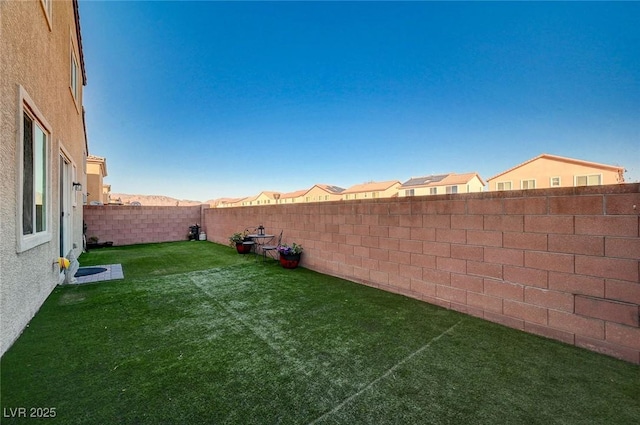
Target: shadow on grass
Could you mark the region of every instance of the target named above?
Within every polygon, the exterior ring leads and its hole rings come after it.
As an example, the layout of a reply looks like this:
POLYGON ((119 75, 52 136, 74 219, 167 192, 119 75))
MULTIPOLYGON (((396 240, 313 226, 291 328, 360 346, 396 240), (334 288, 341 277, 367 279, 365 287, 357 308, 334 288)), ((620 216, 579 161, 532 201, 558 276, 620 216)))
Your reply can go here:
MULTIPOLYGON (((188 424, 354 423, 487 423, 635 424, 640 416, 640 368, 631 364, 432 306, 418 301, 302 269, 283 270, 274 262, 263 263, 237 254, 230 248, 206 242, 186 242, 105 249, 81 256, 81 265, 123 263, 126 279, 90 285, 56 288, 24 333, 2 359, 2 408, 55 407, 54 423, 188 424)), ((3 423, 21 423, 21 418, 4 418, 3 423)))

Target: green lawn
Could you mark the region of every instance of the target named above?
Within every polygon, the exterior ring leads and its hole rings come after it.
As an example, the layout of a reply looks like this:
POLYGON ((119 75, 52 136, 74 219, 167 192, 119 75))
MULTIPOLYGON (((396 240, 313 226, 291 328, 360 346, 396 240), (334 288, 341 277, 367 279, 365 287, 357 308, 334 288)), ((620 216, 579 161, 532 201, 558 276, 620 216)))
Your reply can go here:
POLYGON ((123 263, 125 280, 56 288, 20 338, 1 360, 2 424, 36 422, 10 417, 15 408, 55 408, 55 418, 40 423, 97 424, 458 424, 636 424, 640 421, 640 368, 612 358, 517 331, 410 299, 303 269, 284 270, 274 262, 264 263, 236 254, 232 248, 207 242, 180 242, 96 250, 79 258, 82 265, 123 263))

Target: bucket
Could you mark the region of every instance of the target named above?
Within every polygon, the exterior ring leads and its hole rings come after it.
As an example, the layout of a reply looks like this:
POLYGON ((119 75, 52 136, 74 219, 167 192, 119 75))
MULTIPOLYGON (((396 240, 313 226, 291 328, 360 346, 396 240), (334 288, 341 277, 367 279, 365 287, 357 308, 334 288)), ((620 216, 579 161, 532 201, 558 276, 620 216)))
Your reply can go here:
POLYGON ((199 240, 201 241, 205 241, 206 239, 206 233, 200 233, 199 236, 199 240))

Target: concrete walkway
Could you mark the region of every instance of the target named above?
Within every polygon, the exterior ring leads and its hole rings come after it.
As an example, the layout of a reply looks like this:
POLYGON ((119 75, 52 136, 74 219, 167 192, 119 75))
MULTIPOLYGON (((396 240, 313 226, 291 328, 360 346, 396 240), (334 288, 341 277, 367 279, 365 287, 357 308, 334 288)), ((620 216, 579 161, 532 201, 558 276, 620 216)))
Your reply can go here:
POLYGON ((78 280, 74 283, 76 284, 93 283, 103 281, 120 279, 124 279, 124 275, 123 270, 121 264, 114 264, 110 265, 103 265, 89 266, 92 267, 97 267, 106 268, 107 270, 103 272, 91 275, 78 277, 76 279, 78 280))

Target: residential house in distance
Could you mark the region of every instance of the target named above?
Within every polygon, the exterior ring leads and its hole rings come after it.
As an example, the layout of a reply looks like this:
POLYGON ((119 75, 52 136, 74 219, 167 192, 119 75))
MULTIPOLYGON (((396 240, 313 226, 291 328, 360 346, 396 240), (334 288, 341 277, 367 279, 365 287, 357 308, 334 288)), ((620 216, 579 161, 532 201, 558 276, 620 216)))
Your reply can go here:
POLYGON ((209 204, 210 208, 224 208, 236 206, 234 204, 241 202, 241 201, 246 198, 218 198, 220 199, 216 199, 208 201, 206 202, 209 204))
POLYGON ((314 202, 333 201, 342 200, 342 194, 345 189, 337 186, 322 184, 316 184, 303 194, 304 202, 314 202))
POLYGON ((108 205, 110 202, 110 186, 104 184, 104 179, 107 175, 107 168, 106 159, 102 157, 91 155, 87 156, 87 204, 93 204, 91 205, 101 204, 108 205))
POLYGON ((275 204, 277 199, 280 197, 280 193, 271 191, 264 191, 253 197, 245 198, 240 202, 241 206, 253 206, 264 205, 275 204))
POLYGON ((435 175, 420 177, 413 177, 401 185, 399 189, 399 196, 403 197, 412 196, 419 196, 447 194, 483 192, 485 184, 481 178, 476 172, 471 173, 459 174, 454 173, 435 175))
POLYGON ((377 182, 370 182, 362 184, 358 184, 350 187, 342 192, 343 200, 369 199, 376 198, 389 198, 398 196, 398 190, 400 186, 400 181, 396 180, 391 181, 377 182))
POLYGON ((276 203, 282 204, 286 204, 299 202, 303 202, 304 198, 304 194, 308 192, 309 188, 286 193, 282 193, 276 203))
POLYGON ((86 80, 81 39, 78 0, 40 0, 36 1, 0 1, 0 20, 2 76, 0 80, 2 127, 0 134, 0 186, 1 190, 0 215, 2 222, 0 241, 0 268, 2 272, 0 292, 0 354, 4 354, 17 338, 57 284, 65 279, 56 259, 72 252, 78 257, 82 251, 83 189, 86 185, 86 159, 88 151, 84 121, 83 90, 86 80))
POLYGON ((514 190, 544 188, 601 185, 606 185, 624 183, 624 167, 602 164, 547 154, 542 154, 494 176, 487 180, 490 191, 514 190))

